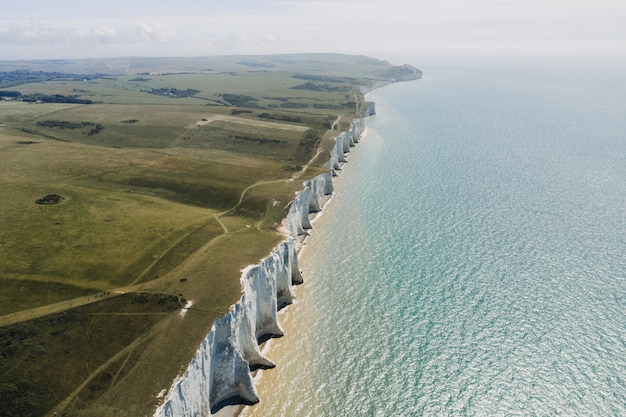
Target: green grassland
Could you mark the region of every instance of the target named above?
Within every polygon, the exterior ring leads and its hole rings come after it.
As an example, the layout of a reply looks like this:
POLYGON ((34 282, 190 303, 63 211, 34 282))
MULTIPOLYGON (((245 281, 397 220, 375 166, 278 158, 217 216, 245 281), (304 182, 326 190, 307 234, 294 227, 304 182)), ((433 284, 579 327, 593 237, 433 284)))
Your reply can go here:
POLYGON ((294 55, 185 58, 133 58, 0 62, 0 87, 0 303, 0 415, 40 416, 53 414, 118 416, 150 415, 158 401, 157 396, 189 362, 198 345, 213 324, 240 296, 239 270, 264 258, 283 237, 277 229, 295 192, 302 188, 302 181, 323 171, 335 136, 366 108, 360 87, 415 76, 419 73, 363 56, 310 54, 294 55), (183 317, 179 312, 188 299, 194 306, 183 317))

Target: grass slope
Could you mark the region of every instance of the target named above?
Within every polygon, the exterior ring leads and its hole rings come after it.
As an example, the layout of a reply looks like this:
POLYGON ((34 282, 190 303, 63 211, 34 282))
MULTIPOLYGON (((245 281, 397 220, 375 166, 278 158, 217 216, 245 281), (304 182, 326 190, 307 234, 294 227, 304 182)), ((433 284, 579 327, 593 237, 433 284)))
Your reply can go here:
POLYGON ((181 58, 132 58, 2 62, 0 81, 0 182, 3 192, 0 205, 0 415, 42 416, 47 414, 136 416, 153 413, 159 390, 169 387, 175 376, 185 368, 215 319, 225 314, 240 295, 239 270, 264 258, 283 237, 276 230, 294 193, 302 188, 302 181, 322 171, 335 135, 365 108, 360 87, 420 76, 412 67, 394 67, 383 61, 360 56, 310 54, 294 55, 181 58), (190 298, 194 307, 182 317, 178 310, 190 298))

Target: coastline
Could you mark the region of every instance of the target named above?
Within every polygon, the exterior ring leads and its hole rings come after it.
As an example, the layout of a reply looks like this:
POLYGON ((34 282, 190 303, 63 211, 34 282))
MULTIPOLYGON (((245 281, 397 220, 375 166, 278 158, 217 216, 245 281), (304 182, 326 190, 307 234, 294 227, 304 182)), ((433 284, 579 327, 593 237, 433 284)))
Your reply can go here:
MULTIPOLYGON (((247 410, 255 405, 249 406, 242 404, 225 406, 216 413, 211 416, 220 417, 245 417, 247 410)), ((294 289, 294 303, 285 307, 292 307, 290 308, 283 308, 278 312, 279 322, 283 323, 290 313, 291 315, 295 314, 292 310, 298 299, 297 293, 300 292, 301 287, 300 285, 294 289)), ((261 353, 266 357, 270 356, 273 349, 275 350, 281 345, 275 346, 281 341, 270 338, 261 345, 261 353)), ((311 225, 315 224, 322 216, 323 210, 332 200, 333 194, 326 196, 321 205, 322 210, 311 215, 311 225)), ((299 243, 296 249, 298 260, 300 260, 307 247, 306 242, 311 238, 307 234, 299 243)), ((252 373, 255 387, 258 387, 262 380, 266 376, 263 369, 258 369, 252 373)))
MULTIPOLYGON (((483 139, 480 115, 494 104, 504 104, 493 118, 516 127, 516 112, 510 113, 509 97, 526 97, 519 106, 550 128, 552 121, 541 114, 553 105, 554 92, 546 92, 544 84, 529 92, 520 92, 518 83, 505 85, 491 81, 462 90, 463 77, 458 76, 449 84, 391 88, 380 95, 380 118, 369 123, 366 138, 337 183, 337 194, 311 236, 304 258, 315 258, 320 268, 312 271, 303 261, 300 265, 308 275, 307 288, 314 281, 313 297, 300 300, 319 311, 318 317, 306 315, 311 309, 290 309, 287 315, 301 315, 296 322, 315 349, 299 354, 307 345, 294 338, 273 344, 271 360, 288 353, 285 364, 293 370, 268 372, 281 385, 274 385, 263 377, 259 392, 268 399, 245 412, 245 416, 309 416, 342 414, 335 410, 352 410, 355 415, 437 415, 469 410, 469 414, 490 410, 497 415, 520 413, 519 398, 535 398, 527 406, 538 413, 595 414, 600 408, 620 415, 622 387, 614 379, 598 382, 605 375, 619 375, 624 356, 619 354, 619 339, 603 339, 603 334, 619 334, 620 319, 607 320, 609 312, 619 317, 619 299, 598 316, 597 307, 605 302, 596 277, 608 288, 619 289, 614 272, 622 270, 619 249, 606 258, 612 267, 597 273, 596 267, 605 254, 586 258, 588 247, 562 241, 561 217, 545 211, 529 224, 523 215, 524 205, 512 204, 506 189, 512 180, 505 175, 486 188, 494 172, 514 172, 520 185, 520 200, 535 203, 554 202, 583 240, 591 224, 580 220, 595 199, 607 203, 600 195, 620 183, 620 172, 594 196, 584 198, 584 204, 568 212, 572 196, 580 192, 567 177, 551 183, 562 167, 550 167, 553 158, 540 159, 545 153, 559 155, 568 130, 554 139, 550 148, 534 130, 502 142, 500 129, 494 129, 483 139), (527 338, 536 323, 546 323, 550 331, 559 322, 557 345, 545 344, 545 337, 527 338), (461 121, 447 144, 448 130, 441 131, 441 110, 446 109, 461 121), (566 264, 555 254, 540 261, 545 271, 529 270, 527 260, 552 248, 563 253, 566 264), (485 94, 495 100, 472 109, 471 93, 457 99, 456 90, 473 93, 490 85, 485 94), (520 150, 519 143, 535 157, 512 164, 508 156, 520 150), (578 304, 585 299, 585 311, 575 314, 582 322, 571 322, 570 307, 578 304), (559 372, 537 374, 536 367, 558 362, 559 372), (563 379, 563 372, 594 375, 591 380, 563 379), (491 262, 494 253, 500 253, 516 265, 491 262), (538 198, 535 179, 551 184, 538 198), (381 140, 378 154, 369 146, 377 132, 381 140), (447 108, 428 105, 429 101, 445 97, 447 108), (593 367, 607 359, 617 366, 601 370, 593 367), (512 218, 525 227, 522 234, 510 228, 512 218), (588 346, 599 346, 613 350, 596 352, 588 346), (586 275, 575 267, 584 260, 586 275), (523 252, 516 242, 530 242, 523 252), (536 104, 538 90, 547 96, 536 104), (595 396, 594 403, 585 402, 585 395, 595 396), (426 100, 414 99, 423 90, 426 100), (390 118, 386 113, 384 100, 388 100, 390 118), (357 163, 365 153, 367 164, 357 163), (468 265, 453 261, 468 258, 468 265), (514 304, 498 303, 503 297, 514 304), (467 139, 475 134, 481 138, 476 141, 467 139), (571 287, 572 282, 589 286, 571 287), (543 163, 530 167, 538 158, 543 163), (459 184, 468 186, 458 193, 459 184)), ((588 169, 599 166, 593 156, 583 161, 573 152, 565 160, 577 178, 588 175, 588 169)), ((605 218, 604 231, 619 248, 619 231, 613 218, 605 218)), ((594 124, 579 139, 591 150, 594 124)), ((597 136, 602 144, 604 136, 622 123, 614 112, 612 129, 597 136)), ((576 103, 565 114, 588 107, 588 103, 576 103)), ((601 249, 604 239, 594 240, 591 247, 601 249)), ((612 209, 619 209, 619 201, 612 199, 612 209)), ((607 161, 617 161, 614 156, 606 152, 607 161)))
MULTIPOLYGON (((262 345, 261 350, 264 356, 271 358, 275 356, 275 362, 278 363, 282 355, 280 353, 289 348, 289 341, 281 341, 269 339, 262 345)), ((218 417, 247 417, 251 413, 255 413, 255 407, 259 407, 258 403, 249 405, 238 405, 225 407, 214 415, 218 417)), ((289 309, 282 309, 279 313, 280 322, 285 324, 298 313, 294 309, 299 308, 297 299, 306 299, 306 286, 300 285, 294 289, 294 302, 289 309)), ((318 211, 309 213, 310 229, 322 217, 328 204, 332 201, 334 194, 334 190, 330 194, 323 196, 323 200, 319 207, 318 211)), ((360 118, 363 125, 362 130, 357 139, 350 147, 354 147, 362 140, 365 133, 365 129, 364 122, 371 117, 375 116, 375 103, 370 101, 370 108, 362 114, 360 118)), ((307 246, 307 242, 311 237, 307 231, 298 241, 297 248, 298 261, 300 262, 307 246)), ((256 388, 261 385, 264 379, 273 377, 273 372, 267 373, 260 369, 254 372, 254 384, 256 388)), ((369 94, 394 84, 394 82, 382 82, 378 85, 374 86, 370 89, 361 88, 365 102, 368 102, 367 97, 369 94)), ((333 178, 337 176, 341 170, 344 164, 348 162, 345 158, 345 154, 350 152, 349 147, 344 153, 340 163, 330 168, 332 173, 333 178)), ((287 332, 282 338, 296 337, 296 335, 287 332)), ((339 135, 335 139, 336 142, 340 140, 339 135)), ((328 164, 332 165, 332 157, 328 164)))
MULTIPOLYGON (((280 366, 279 362, 284 352, 289 350, 298 343, 306 343, 298 338, 297 332, 292 332, 286 331, 284 336, 280 339, 294 339, 292 340, 268 340, 262 348, 263 354, 280 366)), ((303 285, 299 285, 295 290, 296 295, 294 304, 279 312, 280 321, 285 328, 289 329, 292 320, 296 319, 304 311, 293 311, 306 307, 302 304, 298 303, 298 300, 304 300, 303 303, 308 301, 310 290, 307 286, 308 280, 303 285)), ((311 230, 314 224, 321 219, 328 209, 328 205, 332 202, 334 196, 334 192, 326 196, 325 200, 318 211, 310 214, 311 230)), ((243 406, 237 410, 233 410, 231 414, 218 415, 220 417, 248 417, 250 413, 254 416, 261 404, 256 404, 249 406, 243 406)), ((267 373, 260 369, 254 377, 255 385, 258 387, 262 385, 264 380, 274 380, 279 377, 276 373, 271 370, 267 373)), ((299 263, 307 257, 303 257, 308 241, 315 238, 307 233, 300 242, 298 252, 299 263)), ((364 127, 355 145, 362 141, 366 132, 364 127)), ((340 167, 334 176, 337 176, 342 169, 347 160, 343 160, 340 164, 340 167)), ((366 116, 362 116, 363 122, 376 114, 373 112, 366 116)), ((388 85, 385 85, 375 89, 376 90, 383 88, 388 85)), ((374 108, 375 104, 370 104, 374 108)))
POLYGON ((255 387, 257 377, 250 370, 274 368, 274 364, 265 357, 265 345, 261 350, 259 343, 284 334, 277 318, 280 307, 292 304, 294 299, 293 286, 303 282, 298 263, 309 230, 334 192, 332 181, 346 161, 345 155, 358 143, 365 129, 365 120, 375 114, 375 105, 371 103, 360 116, 354 118, 349 129, 338 134, 326 165, 327 171, 303 183, 304 188, 293 198, 288 214, 281 225, 286 237, 267 257, 243 270, 241 278, 243 292, 239 301, 232 306, 228 314, 215 322, 185 372, 172 383, 153 415, 160 417, 183 415, 213 415, 228 417, 240 415, 247 405, 257 404, 259 400, 255 387))

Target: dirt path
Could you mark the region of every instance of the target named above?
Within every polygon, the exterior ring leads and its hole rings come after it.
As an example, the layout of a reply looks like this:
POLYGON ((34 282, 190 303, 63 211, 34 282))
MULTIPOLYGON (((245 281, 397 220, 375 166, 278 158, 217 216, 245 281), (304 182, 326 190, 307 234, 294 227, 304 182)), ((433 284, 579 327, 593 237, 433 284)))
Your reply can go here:
MULTIPOLYGON (((136 285, 154 266, 164 256, 171 250, 181 243, 185 239, 192 233, 197 230, 198 230, 206 225, 204 222, 200 227, 191 232, 184 235, 173 243, 167 248, 151 263, 147 266, 144 270, 130 285, 136 285)), ((220 224, 226 233, 227 231, 226 227, 218 217, 219 213, 216 213, 214 216, 216 221, 220 224)))
POLYGON ((137 338, 133 342, 117 353, 91 373, 74 391, 58 404, 46 415, 47 417, 58 416, 95 377, 105 370, 111 365, 117 361, 125 357, 126 361, 135 349, 161 329, 164 324, 161 322, 154 327, 147 333, 137 338))
POLYGON ((131 292, 138 289, 138 286, 128 286, 108 291, 80 297, 59 302, 35 308, 20 311, 2 316, 0 316, 0 327, 7 326, 18 323, 31 320, 89 304, 121 295, 127 292, 131 292))
POLYGON ((240 197, 236 205, 229 209, 223 212, 216 214, 216 220, 221 224, 225 231, 225 233, 228 233, 227 227, 224 224, 220 219, 220 217, 233 211, 241 205, 244 199, 247 192, 256 187, 263 185, 292 181, 301 177, 308 169, 310 165, 321 153, 322 149, 318 148, 316 153, 307 163, 301 170, 294 174, 290 178, 274 180, 259 181, 245 188, 240 195, 240 197))

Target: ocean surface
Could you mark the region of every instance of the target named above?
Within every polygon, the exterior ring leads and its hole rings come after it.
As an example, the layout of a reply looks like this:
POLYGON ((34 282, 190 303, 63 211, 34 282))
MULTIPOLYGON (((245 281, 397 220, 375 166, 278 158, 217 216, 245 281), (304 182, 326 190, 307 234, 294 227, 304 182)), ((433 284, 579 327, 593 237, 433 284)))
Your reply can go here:
POLYGON ((269 342, 266 354, 279 366, 257 376, 261 404, 246 409, 244 417, 291 416, 626 416, 626 83, 620 70, 565 66, 530 67, 526 68, 426 68, 421 81, 390 85, 367 96, 376 103, 378 115, 368 120, 365 138, 353 151, 336 182, 336 193, 316 223, 300 260, 306 282, 297 289, 297 302, 280 313, 286 336, 269 342))

